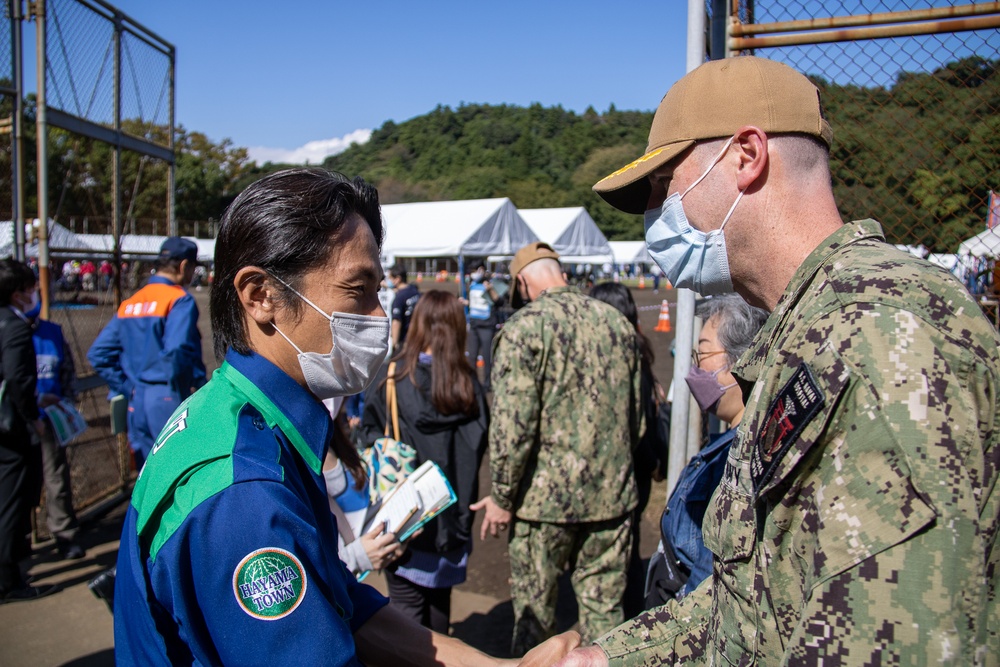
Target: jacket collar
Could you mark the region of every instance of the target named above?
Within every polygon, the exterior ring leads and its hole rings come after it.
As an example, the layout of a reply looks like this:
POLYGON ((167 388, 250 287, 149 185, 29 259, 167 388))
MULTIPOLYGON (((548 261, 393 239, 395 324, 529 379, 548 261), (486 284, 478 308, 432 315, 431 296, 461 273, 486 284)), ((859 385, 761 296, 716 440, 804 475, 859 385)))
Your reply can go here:
POLYGON ((225 364, 217 370, 261 412, 271 427, 278 426, 313 471, 319 475, 332 432, 333 423, 325 406, 283 371, 259 354, 242 355, 231 349, 226 353, 225 364))
POLYGON ((752 386, 760 377, 766 357, 774 342, 773 337, 782 329, 789 315, 798 305, 806 289, 817 273, 834 255, 859 242, 871 239, 885 241, 880 223, 870 218, 845 224, 831 234, 809 254, 796 271, 775 308, 747 351, 738 361, 732 371, 740 385, 746 400, 752 386))

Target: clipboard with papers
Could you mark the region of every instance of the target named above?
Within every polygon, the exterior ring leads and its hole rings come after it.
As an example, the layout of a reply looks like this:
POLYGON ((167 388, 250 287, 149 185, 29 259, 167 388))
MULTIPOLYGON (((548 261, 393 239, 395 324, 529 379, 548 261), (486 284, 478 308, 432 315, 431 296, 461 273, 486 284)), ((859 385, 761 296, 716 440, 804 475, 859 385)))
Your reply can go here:
MULTIPOLYGON (((385 523, 387 532, 394 532, 400 542, 404 542, 428 522, 457 501, 457 497, 451 485, 438 465, 432 461, 426 461, 386 496, 372 518, 365 525, 364 532, 368 533, 377 526, 385 523)), ((371 571, 365 571, 357 577, 361 582, 371 571)))
POLYGON ((365 528, 366 533, 382 523, 387 523, 387 531, 397 535, 400 542, 404 542, 425 524, 457 501, 457 496, 440 467, 434 461, 425 461, 386 497, 372 519, 367 524, 365 528))

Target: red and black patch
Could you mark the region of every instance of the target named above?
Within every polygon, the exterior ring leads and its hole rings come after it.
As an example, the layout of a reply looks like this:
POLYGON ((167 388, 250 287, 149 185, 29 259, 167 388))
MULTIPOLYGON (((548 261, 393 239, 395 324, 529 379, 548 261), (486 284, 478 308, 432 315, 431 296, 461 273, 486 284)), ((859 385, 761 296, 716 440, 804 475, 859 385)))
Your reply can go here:
POLYGON ((769 482, 780 462, 805 427, 824 406, 825 397, 806 363, 802 363, 790 379, 779 392, 768 409, 751 453, 751 472, 755 491, 760 490, 769 482))

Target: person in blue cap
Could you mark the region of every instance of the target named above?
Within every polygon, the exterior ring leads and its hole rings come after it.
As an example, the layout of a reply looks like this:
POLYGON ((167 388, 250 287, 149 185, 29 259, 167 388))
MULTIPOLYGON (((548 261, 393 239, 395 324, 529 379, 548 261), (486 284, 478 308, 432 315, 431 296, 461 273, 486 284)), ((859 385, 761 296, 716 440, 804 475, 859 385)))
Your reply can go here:
POLYGON ((144 287, 121 303, 116 315, 101 332, 89 350, 87 357, 98 374, 107 381, 112 394, 122 394, 129 399, 128 430, 130 445, 134 453, 136 469, 140 471, 157 435, 180 403, 206 382, 206 371, 202 358, 201 336, 197 326, 199 313, 194 297, 184 288, 191 282, 197 262, 197 246, 193 241, 179 237, 167 237, 155 262, 155 273, 144 287))

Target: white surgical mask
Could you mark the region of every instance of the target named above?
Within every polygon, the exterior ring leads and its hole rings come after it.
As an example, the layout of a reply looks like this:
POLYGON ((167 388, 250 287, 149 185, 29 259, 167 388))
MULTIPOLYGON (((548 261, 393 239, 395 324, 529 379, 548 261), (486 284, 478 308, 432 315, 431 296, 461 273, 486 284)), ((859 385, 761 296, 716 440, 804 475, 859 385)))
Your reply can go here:
POLYGON ((644 218, 648 251, 673 286, 691 289, 704 296, 715 295, 733 291, 725 240, 723 231, 744 193, 742 189, 719 228, 706 233, 691 227, 682 204, 682 198, 704 179, 725 154, 734 138, 730 138, 719 154, 704 173, 681 194, 675 193, 669 196, 660 208, 647 211, 644 218))
POLYGON ((328 315, 307 298, 283 281, 275 277, 330 322, 332 348, 330 353, 304 352, 271 322, 275 330, 296 349, 301 370, 310 391, 320 400, 353 395, 363 392, 374 378, 388 351, 389 318, 335 312, 328 315))

